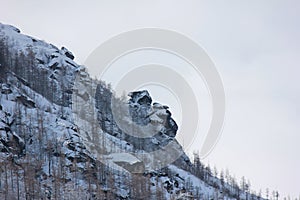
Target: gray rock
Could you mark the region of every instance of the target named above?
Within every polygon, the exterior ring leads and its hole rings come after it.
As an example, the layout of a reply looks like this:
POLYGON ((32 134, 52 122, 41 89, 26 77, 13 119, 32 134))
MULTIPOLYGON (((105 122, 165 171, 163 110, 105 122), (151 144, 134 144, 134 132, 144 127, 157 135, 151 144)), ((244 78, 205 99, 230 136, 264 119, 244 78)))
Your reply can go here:
POLYGON ((75 57, 72 52, 69 51, 66 47, 62 47, 61 49, 62 53, 72 60, 74 60, 75 57))

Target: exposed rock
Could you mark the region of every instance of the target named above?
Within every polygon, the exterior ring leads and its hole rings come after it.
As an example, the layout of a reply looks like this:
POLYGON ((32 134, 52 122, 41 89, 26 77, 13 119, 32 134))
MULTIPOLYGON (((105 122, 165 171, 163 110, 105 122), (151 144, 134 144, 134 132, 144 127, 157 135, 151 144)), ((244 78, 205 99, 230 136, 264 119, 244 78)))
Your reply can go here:
POLYGON ((171 137, 175 137, 178 129, 178 127, 176 123, 171 117, 171 113, 168 106, 157 103, 155 102, 151 107, 152 99, 147 89, 142 91, 136 91, 129 93, 130 98, 129 101, 129 109, 132 120, 138 124, 139 125, 144 125, 144 126, 150 123, 157 126, 161 125, 163 128, 161 132, 171 137))
POLYGON ((13 91, 9 88, 10 87, 5 84, 2 84, 1 93, 4 94, 11 94, 12 92, 13 91))
POLYGON ((61 49, 62 53, 72 60, 75 58, 72 52, 69 51, 66 47, 62 47, 61 49))
POLYGON ((154 104, 153 102, 153 109, 169 109, 169 107, 165 105, 163 105, 159 103, 155 102, 154 104))
POLYGON ((25 144, 23 139, 11 130, 11 123, 9 123, 9 120, 10 114, 2 111, 0 111, 0 120, 1 118, 0 125, 0 152, 8 153, 11 152, 19 156, 20 155, 22 154, 25 148, 25 144))
POLYGON ((137 103, 141 105, 145 105, 150 106, 152 102, 152 99, 147 90, 143 90, 141 91, 137 91, 131 92, 127 95, 132 98, 129 101, 129 102, 134 104, 137 103))
POLYGON ((131 97, 129 101, 129 111, 133 121, 139 125, 143 125, 144 126, 148 124, 150 122, 150 118, 148 116, 151 110, 151 105, 152 99, 149 94, 148 91, 144 90, 142 91, 137 91, 129 93, 129 94, 127 95, 131 97))
POLYGON ((24 96, 18 96, 16 99, 17 101, 21 103, 25 106, 29 108, 36 108, 35 103, 31 100, 28 99, 24 96))

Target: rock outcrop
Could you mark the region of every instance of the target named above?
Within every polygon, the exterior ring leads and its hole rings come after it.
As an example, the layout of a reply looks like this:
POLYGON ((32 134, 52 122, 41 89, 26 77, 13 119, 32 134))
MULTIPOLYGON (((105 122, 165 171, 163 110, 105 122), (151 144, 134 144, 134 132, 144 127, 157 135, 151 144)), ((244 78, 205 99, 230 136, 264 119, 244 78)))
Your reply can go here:
POLYGON ((156 126, 160 126, 161 128, 159 132, 160 132, 167 135, 171 137, 175 137, 177 132, 178 128, 177 124, 171 116, 171 112, 167 109, 170 107, 163 105, 154 102, 152 106, 152 99, 148 91, 145 90, 141 91, 137 91, 129 93, 129 109, 132 120, 138 124, 144 126, 149 124, 150 123, 156 126))

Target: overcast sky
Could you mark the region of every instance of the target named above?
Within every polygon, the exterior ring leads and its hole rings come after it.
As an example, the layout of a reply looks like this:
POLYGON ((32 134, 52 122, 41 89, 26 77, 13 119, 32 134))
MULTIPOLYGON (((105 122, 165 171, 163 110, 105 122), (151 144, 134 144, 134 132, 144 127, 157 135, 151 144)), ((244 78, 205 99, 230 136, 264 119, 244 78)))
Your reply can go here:
MULTIPOLYGON (((179 1, 169 0, 159 1, 155 0, 147 1, 139 0, 111 1, 48 1, 32 0, 22 1, 12 0, 8 1, 0 0, 0 22, 15 25, 24 33, 44 40, 60 47, 65 46, 73 52, 78 63, 83 63, 90 53, 103 42, 114 35, 129 30, 146 27, 156 27, 175 30, 188 36, 202 46, 214 62, 223 80, 226 96, 226 119, 222 135, 215 149, 203 162, 216 165, 218 169, 227 168, 238 177, 244 176, 250 179, 255 189, 262 188, 264 193, 266 186, 273 190, 279 190, 283 196, 289 194, 298 198, 300 191, 300 120, 300 89, 299 78, 300 70, 299 66, 300 60, 300 1, 294 0, 252 0, 247 1, 235 0, 179 1)), ((197 144, 194 144, 193 149, 197 150, 197 144)))

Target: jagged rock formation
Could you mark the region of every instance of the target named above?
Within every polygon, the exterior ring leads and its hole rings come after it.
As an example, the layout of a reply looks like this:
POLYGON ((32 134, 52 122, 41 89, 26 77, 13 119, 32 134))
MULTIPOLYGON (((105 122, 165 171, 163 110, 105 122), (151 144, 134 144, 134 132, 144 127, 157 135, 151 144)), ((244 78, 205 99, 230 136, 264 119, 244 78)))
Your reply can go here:
POLYGON ((129 94, 130 100, 116 98, 107 84, 91 79, 85 67, 74 63, 74 54, 64 47, 60 49, 43 41, 21 34, 19 29, 8 25, 0 24, 0 159, 0 199, 150 199, 215 199, 221 197, 225 199, 245 199, 247 192, 239 192, 238 198, 231 185, 222 183, 200 164, 192 164, 175 138, 178 127, 167 107, 158 103, 152 103, 151 97, 147 91, 137 91, 129 94), (161 169, 151 170, 147 162, 139 153, 146 153, 164 149, 171 142, 177 145, 176 151, 180 153, 179 157, 173 162, 161 169), (138 137, 126 128, 121 127, 122 123, 130 126, 135 123, 139 128, 150 127, 155 133, 148 137, 138 137), (114 110, 112 103, 117 102, 118 109, 114 110), (114 112, 120 112, 120 115, 115 115, 114 112), (137 175, 133 172, 144 172, 137 175), (119 120, 117 116, 122 116, 119 120))
POLYGON ((138 91, 132 92, 127 96, 130 96, 129 103, 129 109, 132 120, 138 124, 144 126, 149 124, 150 123, 156 125, 160 125, 164 127, 159 131, 163 134, 165 134, 171 137, 175 137, 178 129, 178 127, 175 121, 171 118, 171 114, 169 110, 168 111, 168 106, 164 106, 158 103, 153 103, 153 106, 151 106, 152 100, 151 96, 149 95, 148 91, 144 90, 145 91, 138 91))
POLYGON ((151 107, 152 99, 147 91, 143 90, 145 91, 140 91, 132 92, 127 96, 130 96, 131 97, 129 101, 129 110, 132 120, 139 125, 145 126, 146 125, 150 123, 150 118, 148 117, 151 111, 151 107))

